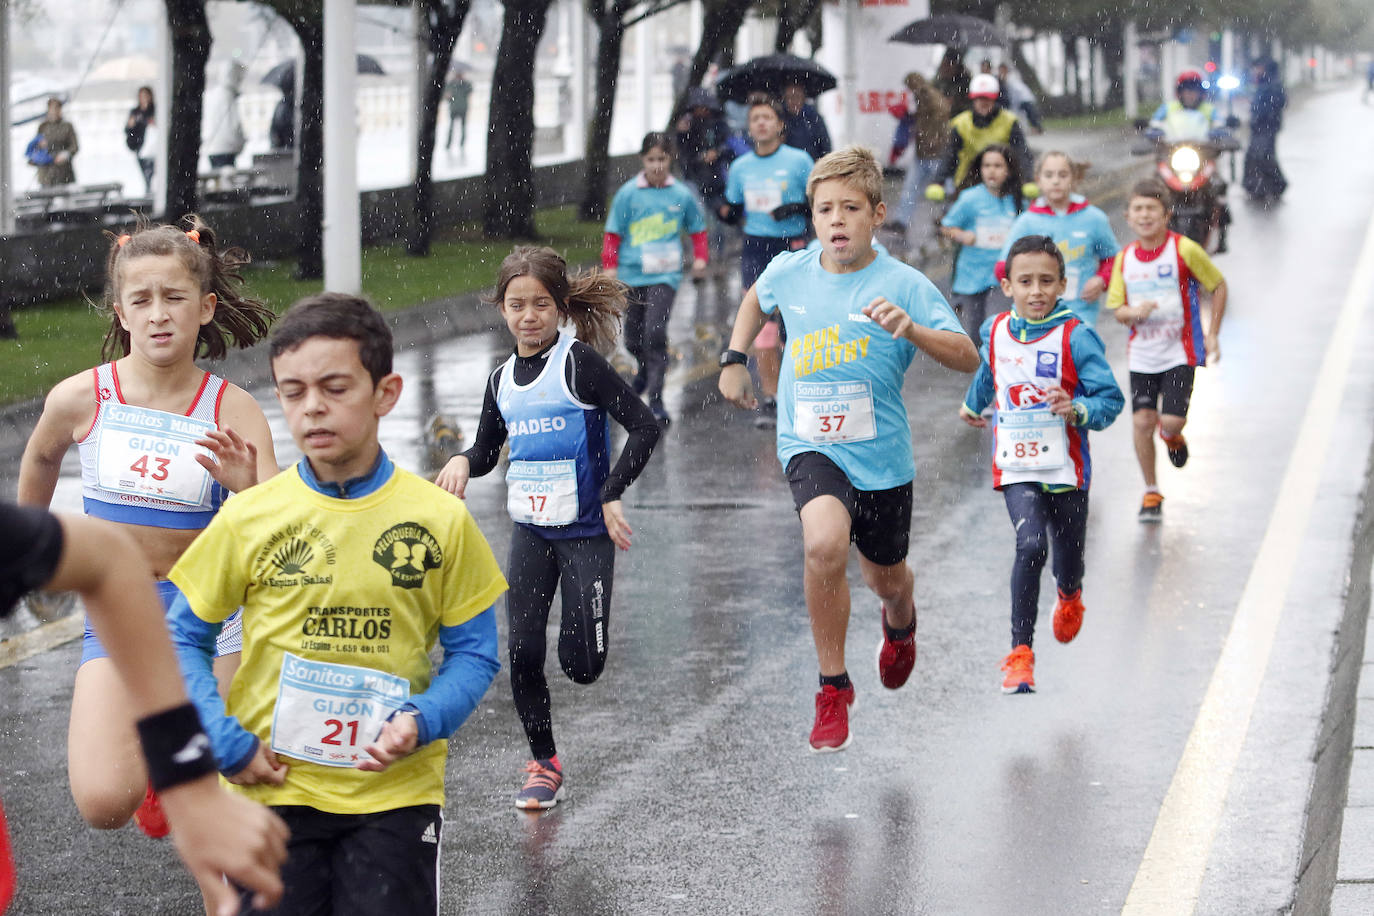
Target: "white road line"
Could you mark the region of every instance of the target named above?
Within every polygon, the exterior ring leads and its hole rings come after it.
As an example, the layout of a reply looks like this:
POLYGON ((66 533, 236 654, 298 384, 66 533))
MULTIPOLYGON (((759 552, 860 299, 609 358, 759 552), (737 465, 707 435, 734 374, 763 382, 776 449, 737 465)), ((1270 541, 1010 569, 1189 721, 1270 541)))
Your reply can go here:
POLYGON ((79 612, 24 632, 0 642, 0 669, 8 667, 81 636, 84 628, 84 614, 79 612))
POLYGON ((1299 547, 1309 521, 1328 448, 1339 418, 1340 396, 1352 362, 1357 327, 1374 288, 1374 220, 1372 216, 1348 291, 1330 338, 1265 535, 1233 617, 1232 625, 1122 912, 1124 916, 1191 914, 1194 910, 1229 787, 1271 653, 1276 630, 1290 586, 1299 547))

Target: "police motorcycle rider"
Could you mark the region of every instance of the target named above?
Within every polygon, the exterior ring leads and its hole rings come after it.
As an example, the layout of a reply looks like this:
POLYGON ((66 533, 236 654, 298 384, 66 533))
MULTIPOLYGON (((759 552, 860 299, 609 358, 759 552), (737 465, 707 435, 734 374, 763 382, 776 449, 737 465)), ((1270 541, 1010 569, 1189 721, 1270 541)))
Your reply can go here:
MULTIPOLYGON (((1146 132, 1147 138, 1162 146, 1181 144, 1198 144, 1204 147, 1200 152, 1205 157, 1214 157, 1218 151, 1236 147, 1228 129, 1229 122, 1221 119, 1214 105, 1207 99, 1204 76, 1195 69, 1180 72, 1176 82, 1176 98, 1161 105, 1150 119, 1146 132)), ((1217 253, 1225 252, 1227 229, 1231 219, 1225 198, 1227 187, 1219 172, 1214 172, 1209 182, 1213 205, 1212 224, 1218 227, 1217 253)))

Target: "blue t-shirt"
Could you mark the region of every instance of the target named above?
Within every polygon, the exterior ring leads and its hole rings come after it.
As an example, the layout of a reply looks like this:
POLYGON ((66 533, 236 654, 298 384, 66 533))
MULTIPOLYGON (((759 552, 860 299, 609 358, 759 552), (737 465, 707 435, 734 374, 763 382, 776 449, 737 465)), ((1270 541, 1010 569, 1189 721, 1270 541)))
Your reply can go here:
POLYGON ((620 237, 618 278, 633 288, 665 283, 677 289, 682 279, 682 233, 693 234, 705 230, 704 216, 695 197, 685 184, 670 177, 664 187, 649 186, 642 173, 623 185, 613 198, 605 230, 620 237))
POLYGON ((951 289, 955 294, 975 294, 999 285, 995 272, 999 254, 1017 215, 1012 195, 997 196, 990 192, 985 185, 981 184, 964 189, 941 222, 942 226, 973 231, 977 237, 975 244, 962 246, 957 257, 951 289))
POLYGON ((800 237, 807 232, 807 218, 803 215, 791 216, 781 221, 773 219, 770 212, 782 204, 806 203, 806 184, 813 165, 811 158, 804 151, 784 144, 764 158, 751 152, 734 160, 729 169, 725 198, 728 203, 738 205, 743 204, 745 209, 744 234, 752 236, 778 238, 800 237))
POLYGON ((1094 324, 1101 298, 1093 302, 1086 302, 1077 297, 1083 285, 1098 271, 1102 260, 1113 257, 1120 249, 1105 213, 1078 195, 1073 195, 1066 213, 1057 215, 1041 197, 1015 220, 998 260, 1004 261, 1012 243, 1019 238, 1030 235, 1046 235, 1055 241, 1064 257, 1067 283, 1062 302, 1091 325, 1094 324))
POLYGON ((795 454, 816 451, 835 461, 858 490, 885 490, 912 481, 915 471, 910 427, 902 395, 904 375, 918 349, 907 339, 897 339, 861 313, 863 308, 879 296, 905 309, 916 323, 935 329, 963 333, 954 312, 936 287, 921 272, 882 252, 870 264, 858 272, 839 274, 823 269, 820 251, 805 250, 777 255, 754 286, 764 313, 779 312, 788 336, 778 388, 777 453, 784 467, 795 454))

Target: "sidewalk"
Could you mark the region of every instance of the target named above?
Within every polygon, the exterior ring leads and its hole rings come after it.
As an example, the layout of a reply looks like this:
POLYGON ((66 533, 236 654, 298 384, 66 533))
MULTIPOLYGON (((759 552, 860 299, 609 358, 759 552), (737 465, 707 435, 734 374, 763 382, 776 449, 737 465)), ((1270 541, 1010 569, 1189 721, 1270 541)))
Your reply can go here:
MULTIPOLYGON (((1358 685, 1356 693, 1349 775, 1340 836, 1336 880, 1332 896, 1330 913, 1334 916, 1361 916, 1374 912, 1374 629, 1366 619, 1358 685)), ((1351 584, 1351 592, 1362 592, 1367 602, 1369 586, 1369 581, 1351 584)))

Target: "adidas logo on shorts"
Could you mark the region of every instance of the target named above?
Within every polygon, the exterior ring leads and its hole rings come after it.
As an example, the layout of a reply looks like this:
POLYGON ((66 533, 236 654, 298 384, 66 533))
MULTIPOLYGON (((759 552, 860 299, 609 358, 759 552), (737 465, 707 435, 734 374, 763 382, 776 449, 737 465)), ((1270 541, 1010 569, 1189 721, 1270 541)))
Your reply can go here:
POLYGON ((436 844, 439 842, 435 823, 431 822, 425 829, 420 839, 424 843, 436 844))

